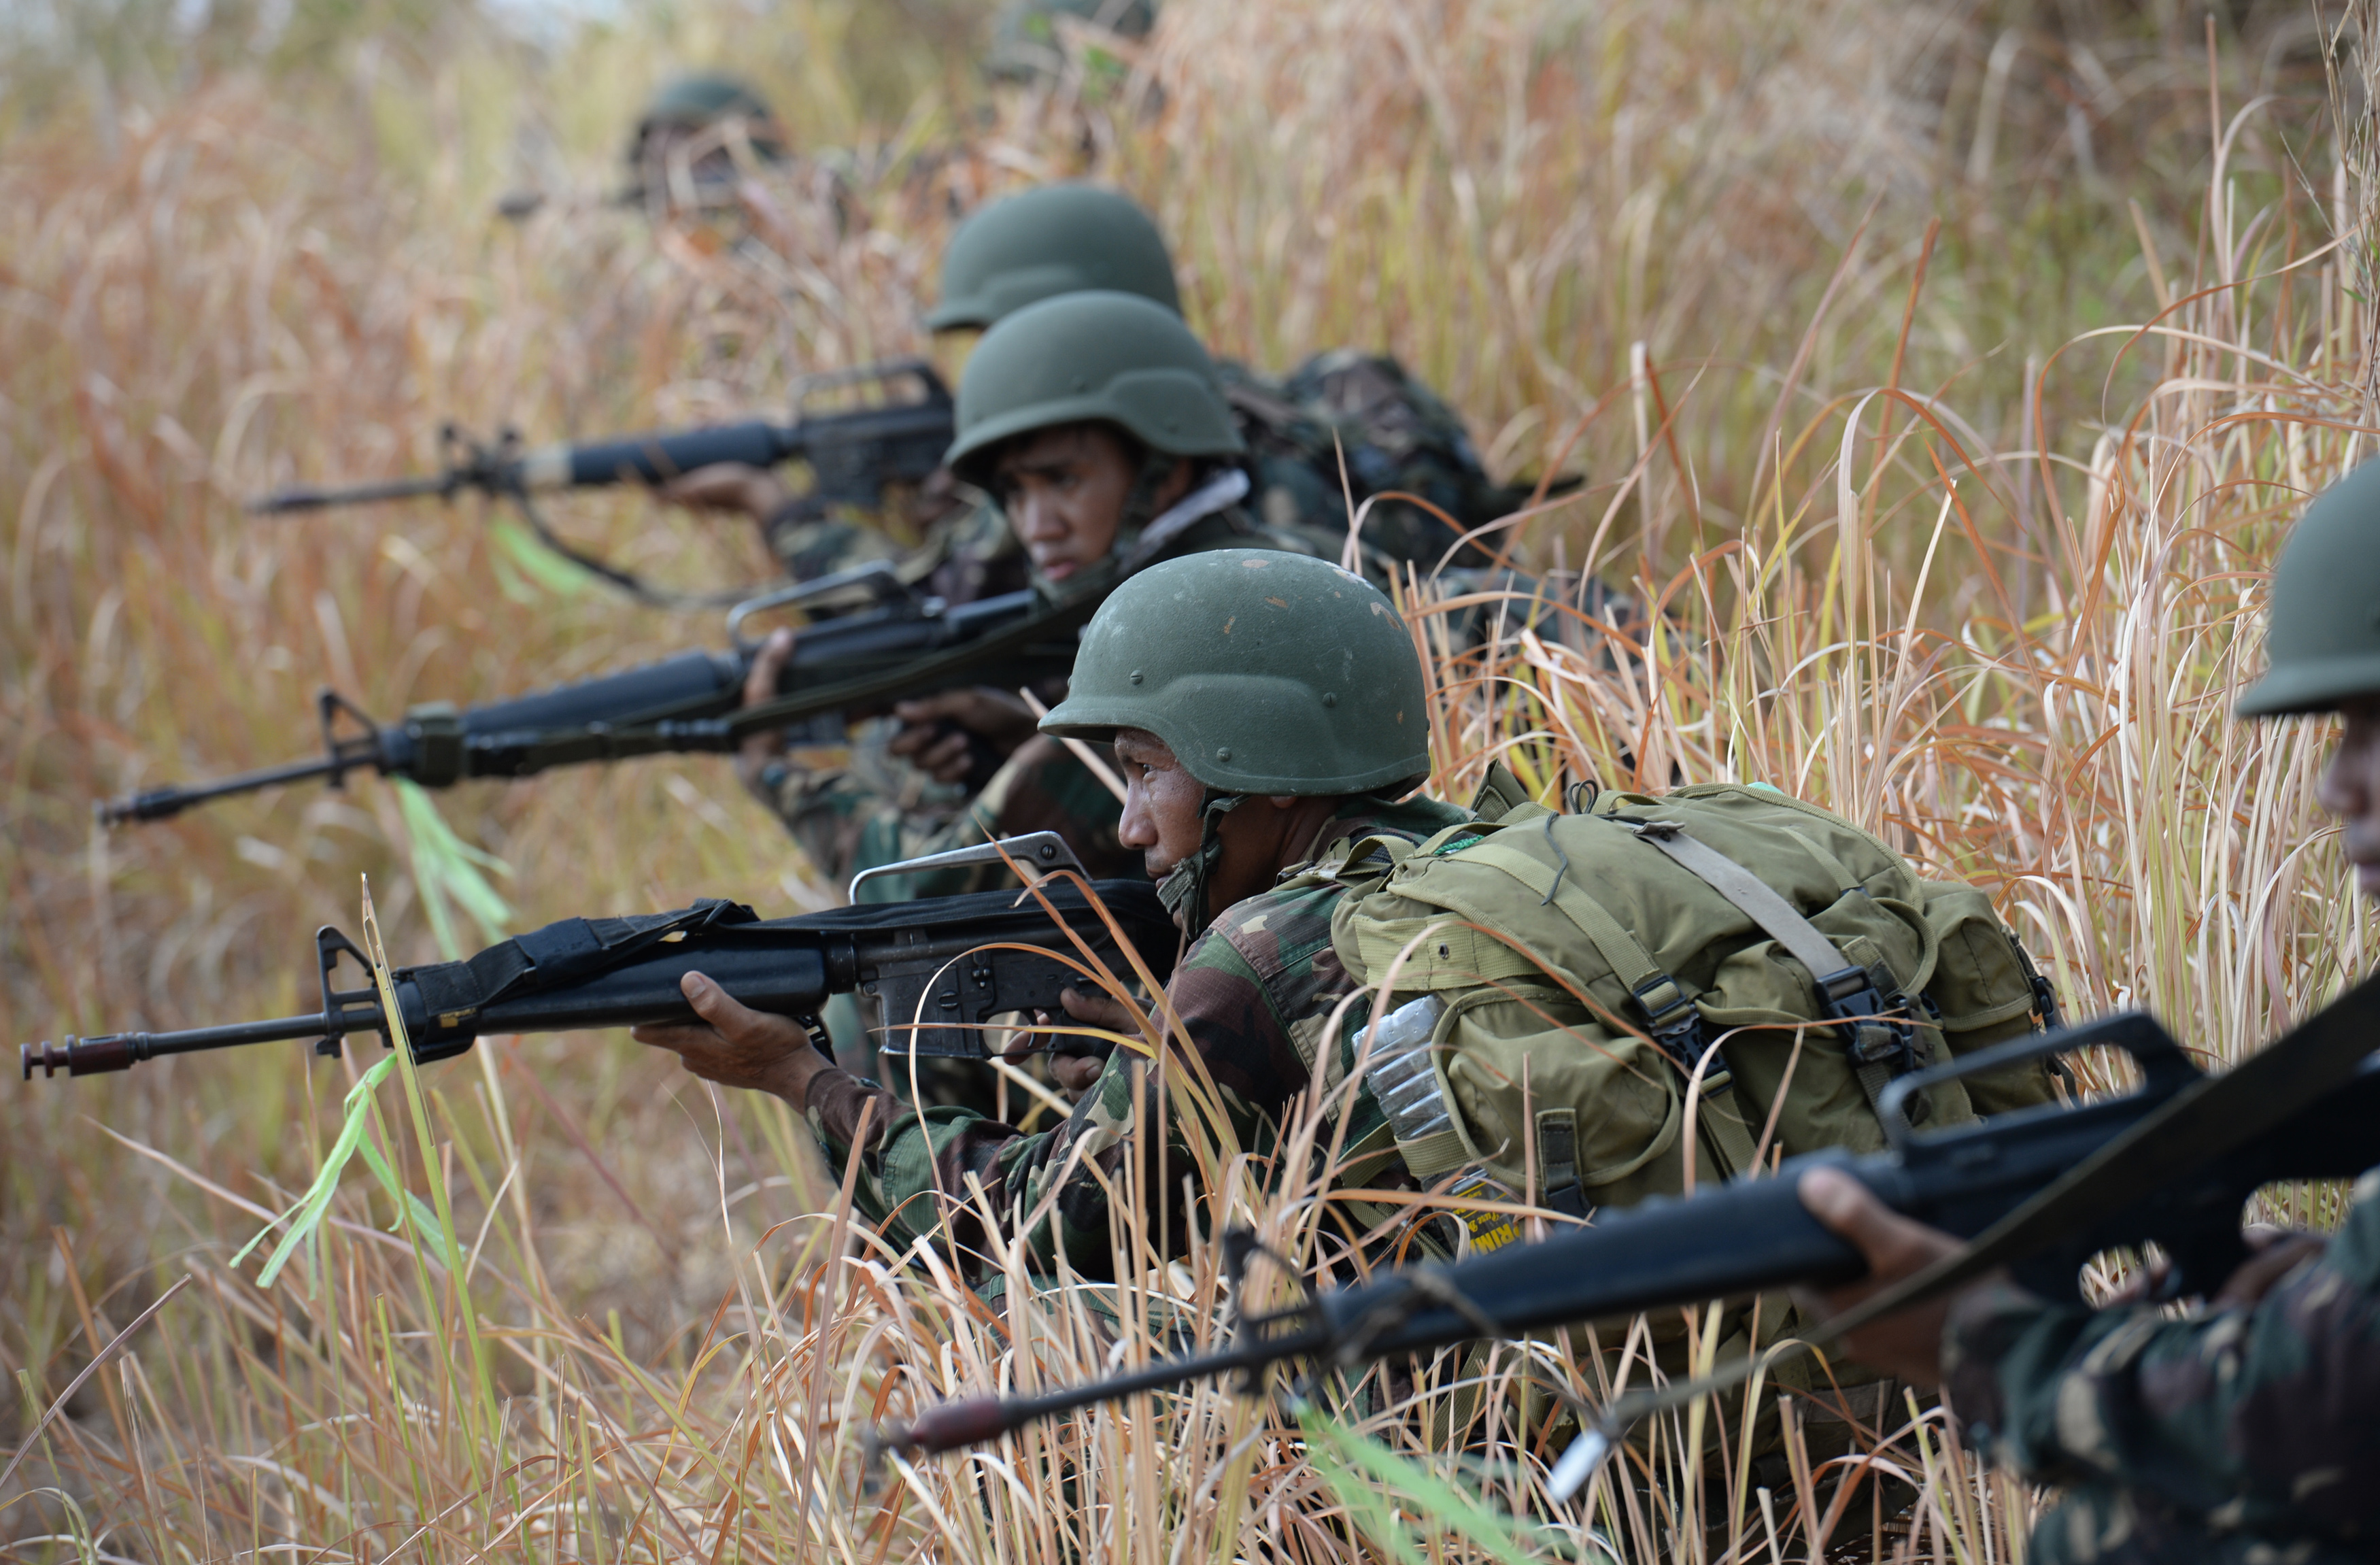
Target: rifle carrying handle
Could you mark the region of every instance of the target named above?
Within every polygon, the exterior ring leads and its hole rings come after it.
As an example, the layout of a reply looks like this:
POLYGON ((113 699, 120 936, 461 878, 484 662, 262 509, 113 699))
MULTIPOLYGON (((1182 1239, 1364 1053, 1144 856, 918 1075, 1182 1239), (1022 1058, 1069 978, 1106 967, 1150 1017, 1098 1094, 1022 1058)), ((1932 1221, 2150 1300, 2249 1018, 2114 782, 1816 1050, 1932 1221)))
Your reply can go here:
POLYGON ((2124 1012, 1961 1055, 1945 1064, 1901 1074, 1889 1083, 1878 1096, 1877 1111, 1888 1144, 1896 1151, 1906 1150, 1915 1134, 1907 1111, 1911 1099, 1933 1086, 2042 1058, 2095 1047, 2117 1048, 2131 1057, 2141 1071, 2146 1089, 2163 1097, 2203 1074, 2162 1025, 2145 1013, 2124 1012))

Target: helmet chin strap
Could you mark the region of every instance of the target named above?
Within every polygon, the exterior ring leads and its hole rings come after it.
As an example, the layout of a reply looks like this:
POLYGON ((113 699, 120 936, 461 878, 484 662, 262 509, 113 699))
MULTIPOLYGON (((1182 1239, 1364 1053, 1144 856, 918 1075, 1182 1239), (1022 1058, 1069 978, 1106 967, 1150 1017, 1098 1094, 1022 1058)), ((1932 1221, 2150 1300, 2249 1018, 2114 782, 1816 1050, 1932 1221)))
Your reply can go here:
POLYGON ((1157 886, 1158 895, 1188 939, 1196 940, 1213 920, 1208 903, 1208 888, 1224 849, 1219 831, 1220 819, 1241 805, 1245 795, 1220 794, 1208 790, 1202 798, 1200 843, 1196 851, 1180 861, 1157 886))

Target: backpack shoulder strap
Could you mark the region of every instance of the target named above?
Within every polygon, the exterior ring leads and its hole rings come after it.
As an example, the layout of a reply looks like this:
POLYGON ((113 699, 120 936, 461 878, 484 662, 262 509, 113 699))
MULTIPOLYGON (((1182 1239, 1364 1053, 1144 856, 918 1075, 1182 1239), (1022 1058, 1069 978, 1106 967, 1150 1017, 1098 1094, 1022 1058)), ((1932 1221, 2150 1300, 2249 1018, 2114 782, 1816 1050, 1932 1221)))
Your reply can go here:
POLYGON ((1765 931, 1810 972, 1822 1010, 1846 1028, 1854 1072, 1872 1109, 1879 1109, 1881 1094, 1895 1075, 1918 1067, 1913 1029, 1905 1022, 1895 1024, 1885 1013, 1906 1009, 1905 997, 1885 994, 1875 977, 1853 963, 1790 903, 1745 867, 1695 838, 1676 822, 1619 822, 1706 883, 1765 931))
MULTIPOLYGON (((1579 928, 1645 1013, 1653 1040, 1689 1076, 1702 1062, 1701 1017, 1687 989, 1657 963, 1638 940, 1568 871, 1567 861, 1552 867, 1504 836, 1463 849, 1464 857, 1492 865, 1540 895, 1540 905, 1552 905, 1579 928)), ((1706 1074, 1704 1091, 1716 1095, 1732 1080, 1722 1066, 1706 1074)), ((1559 817, 1548 814, 1543 829, 1549 839, 1559 817)))

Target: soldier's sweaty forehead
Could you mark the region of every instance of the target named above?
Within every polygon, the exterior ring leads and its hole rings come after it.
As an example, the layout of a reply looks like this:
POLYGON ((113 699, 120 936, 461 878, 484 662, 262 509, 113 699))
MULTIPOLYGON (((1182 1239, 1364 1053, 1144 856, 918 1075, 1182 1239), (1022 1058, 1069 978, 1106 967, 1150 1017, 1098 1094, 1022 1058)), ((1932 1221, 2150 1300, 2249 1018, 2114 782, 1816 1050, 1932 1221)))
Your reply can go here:
POLYGON ((1113 748, 1119 758, 1129 764, 1150 770, 1171 770, 1178 767, 1178 761, 1172 749, 1153 733, 1144 729, 1125 728, 1116 731, 1113 741, 1113 748))
POLYGON ((1097 421, 1076 421, 1020 434, 999 450, 993 467, 994 484, 1028 472, 1048 476, 1084 463, 1111 460, 1129 464, 1133 455, 1116 431, 1097 421))

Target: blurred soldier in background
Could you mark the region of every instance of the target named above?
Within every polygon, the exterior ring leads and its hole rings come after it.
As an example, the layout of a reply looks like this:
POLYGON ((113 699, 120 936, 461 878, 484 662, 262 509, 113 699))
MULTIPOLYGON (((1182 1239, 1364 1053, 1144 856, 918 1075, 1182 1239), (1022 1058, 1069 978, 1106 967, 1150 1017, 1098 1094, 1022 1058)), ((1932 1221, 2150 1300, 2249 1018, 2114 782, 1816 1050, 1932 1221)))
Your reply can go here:
MULTIPOLYGON (((1068 57, 1062 30, 1070 21, 1134 42, 1147 38, 1154 27, 1160 0, 1010 0, 995 16, 992 42, 982 65, 986 75, 995 80, 1031 86, 1060 84, 1067 74, 1068 57)), ((1101 52, 1087 63, 1094 70, 1113 57, 1101 52)))
POLYGON ((625 151, 630 183, 624 196, 641 204, 658 219, 682 211, 733 204, 735 187, 744 165, 782 162, 788 149, 781 126, 768 104, 749 84, 725 74, 698 72, 666 81, 648 103, 625 151))
MULTIPOLYGON (((2358 1180, 2352 1206, 2336 1235, 2251 1233, 2257 1249, 2201 1311, 2177 1317, 2164 1304, 2131 1301, 2097 1310, 2040 1299, 1999 1275, 1884 1319, 1845 1340, 1850 1352, 1921 1385, 1942 1383, 1976 1447, 1995 1452, 2029 1481, 2065 1486, 2065 1498, 2034 1525, 2029 1557, 2046 1565, 2110 1561, 2322 1561, 2368 1559, 2380 1531, 2380 1168, 2358 1180)), ((2345 732, 2317 791, 2322 805, 2341 821, 2345 852, 2365 893, 2380 898, 2380 463, 2366 463, 2312 505, 2279 557, 2271 595, 2269 673, 2237 703, 2240 717, 2338 713, 2345 732)), ((1825 1301, 1840 1310, 1961 1247, 1957 1239, 1896 1215, 1853 1180, 1824 1170, 1803 1176, 1803 1202, 1867 1256, 1871 1277, 1825 1301)))
MULTIPOLYGON (((745 174, 783 163, 789 155, 788 140, 769 104, 751 85, 732 76, 697 71, 670 79, 648 101, 622 152, 627 180, 606 202, 642 208, 656 223, 686 213, 724 211, 735 207, 737 183, 745 174)), ((543 209, 549 200, 545 190, 532 188, 509 191, 497 200, 497 214, 508 220, 522 221, 543 209)))
MULTIPOLYGON (((1235 425, 1251 455, 1257 489, 1251 507, 1269 528, 1303 535, 1321 552, 1336 555, 1346 535, 1350 505, 1391 490, 1417 494, 1451 518, 1453 525, 1420 505, 1378 502, 1364 524, 1363 542, 1381 561, 1408 561, 1427 572, 1446 559, 1478 564, 1488 556, 1460 535, 1508 515, 1528 498, 1528 486, 1499 486, 1488 475, 1458 416, 1390 358, 1342 348, 1312 357, 1278 385, 1229 360, 1217 365, 1235 425)), ((947 363, 964 358, 963 334, 980 333, 1017 309, 1063 292, 1099 287, 1136 294, 1180 314, 1180 297, 1172 257, 1152 218, 1128 197, 1096 186, 1062 182, 990 202, 958 227, 944 256, 941 300, 925 317, 947 363)), ((816 519, 775 474, 723 464, 687 475, 662 491, 667 500, 752 515, 798 579, 898 553, 888 541, 848 521, 816 519)), ((930 546, 937 558, 934 591, 957 601, 1022 585, 1025 563, 994 507, 952 516, 930 546)))

